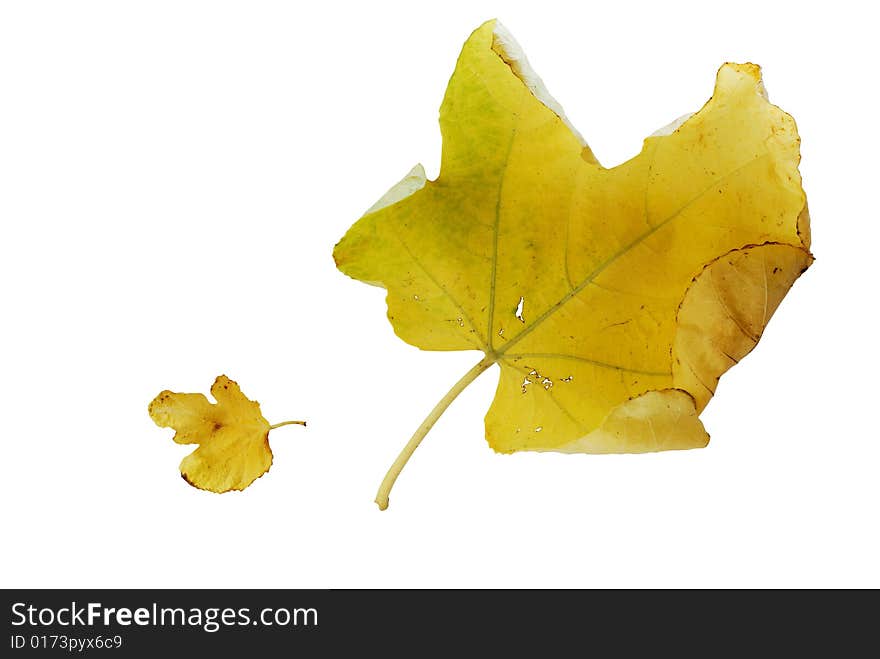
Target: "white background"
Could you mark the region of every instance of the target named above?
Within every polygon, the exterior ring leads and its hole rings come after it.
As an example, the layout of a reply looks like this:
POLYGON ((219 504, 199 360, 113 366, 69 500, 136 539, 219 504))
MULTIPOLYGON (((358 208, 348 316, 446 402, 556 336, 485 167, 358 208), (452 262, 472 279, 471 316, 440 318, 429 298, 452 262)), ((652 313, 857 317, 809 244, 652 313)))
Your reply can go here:
POLYGON ((876 320, 877 150, 876 24, 857 3, 710 3, 470 2, 463 3, 199 2, 5 2, 0 10, 0 238, 2 465, 0 481, 0 587, 779 586, 880 586, 876 320), (717 67, 726 60, 760 62, 772 100, 796 117, 803 140, 802 171, 812 210, 815 264, 793 287, 754 353, 726 376, 703 418, 713 440, 705 450, 638 456, 495 455, 484 442, 482 420, 494 391, 496 372, 487 372, 455 402, 407 466, 384 514, 372 502, 376 486, 397 452, 437 400, 480 357, 475 353, 424 353, 397 340, 386 320, 383 293, 337 273, 330 250, 352 222, 418 161, 436 177, 440 150, 437 111, 461 44, 483 20, 497 16, 505 23, 604 165, 618 164, 638 152, 642 137, 708 99, 717 67), (220 372, 237 379, 270 421, 306 417, 310 427, 273 430, 274 467, 245 492, 216 495, 189 488, 176 467, 187 451, 148 419, 146 405, 161 389, 205 392, 220 372))

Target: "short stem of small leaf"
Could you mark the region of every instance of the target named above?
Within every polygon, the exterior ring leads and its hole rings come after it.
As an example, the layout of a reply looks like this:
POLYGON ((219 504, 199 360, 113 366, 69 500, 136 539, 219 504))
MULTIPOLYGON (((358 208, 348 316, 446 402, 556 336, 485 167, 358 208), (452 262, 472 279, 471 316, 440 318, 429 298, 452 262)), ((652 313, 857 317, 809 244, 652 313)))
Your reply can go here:
POLYGON ((438 403, 418 428, 392 465, 388 471, 380 486, 375 501, 381 510, 387 509, 389 502, 389 494, 397 478, 411 456, 429 431, 457 396, 481 374, 495 363, 497 359, 493 354, 484 358, 467 372, 449 391, 438 403))
POLYGON ((286 421, 282 422, 272 425, 268 428, 271 430, 284 426, 289 425, 300 425, 305 426, 307 425, 305 421, 300 421, 286 421))

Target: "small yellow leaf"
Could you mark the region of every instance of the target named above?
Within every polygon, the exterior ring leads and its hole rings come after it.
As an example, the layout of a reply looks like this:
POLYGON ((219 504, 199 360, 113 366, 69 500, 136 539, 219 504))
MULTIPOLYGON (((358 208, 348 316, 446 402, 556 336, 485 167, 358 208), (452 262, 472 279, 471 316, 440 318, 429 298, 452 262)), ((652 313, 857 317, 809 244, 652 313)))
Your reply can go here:
POLYGON ((306 425, 302 421, 283 422, 273 426, 263 417, 258 403, 250 400, 242 393, 237 383, 221 374, 214 382, 210 392, 218 403, 212 404, 203 394, 162 391, 149 405, 149 415, 158 426, 175 428, 174 442, 185 444, 199 444, 198 448, 183 459, 180 465, 181 476, 192 486, 218 493, 244 489, 270 469, 273 457, 268 441, 268 433, 273 428, 289 424, 306 425))

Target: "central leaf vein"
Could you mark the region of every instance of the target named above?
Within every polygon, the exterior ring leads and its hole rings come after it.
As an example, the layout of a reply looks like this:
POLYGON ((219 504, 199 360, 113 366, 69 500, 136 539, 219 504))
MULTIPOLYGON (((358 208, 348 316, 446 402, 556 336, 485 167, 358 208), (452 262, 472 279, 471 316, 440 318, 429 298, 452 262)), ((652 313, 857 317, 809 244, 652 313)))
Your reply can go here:
POLYGON ((579 294, 588 286, 604 271, 618 260, 662 228, 668 225, 709 192, 719 186, 726 180, 769 155, 766 151, 715 180, 689 200, 677 210, 625 245, 586 275, 578 285, 567 293, 557 302, 550 307, 503 347, 496 351, 498 355, 504 354, 540 326, 568 302, 579 294))

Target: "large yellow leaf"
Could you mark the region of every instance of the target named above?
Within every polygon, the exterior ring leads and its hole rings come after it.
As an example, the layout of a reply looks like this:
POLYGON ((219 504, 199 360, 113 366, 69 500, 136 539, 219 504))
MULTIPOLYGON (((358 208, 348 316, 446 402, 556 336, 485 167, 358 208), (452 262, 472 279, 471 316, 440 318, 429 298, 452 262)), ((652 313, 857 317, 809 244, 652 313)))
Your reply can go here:
POLYGON ((799 139, 793 118, 768 101, 757 65, 725 64, 719 69, 713 96, 700 111, 646 139, 639 155, 610 170, 600 165, 531 69, 513 39, 492 20, 475 31, 464 46, 441 108, 442 162, 438 180, 427 181, 419 165, 351 228, 333 252, 339 269, 352 277, 387 288, 388 316, 398 336, 426 350, 481 350, 485 355, 428 418, 393 468, 377 501, 387 506, 387 491, 406 459, 455 394, 492 364, 501 366, 497 391, 485 420, 487 441, 497 451, 634 452, 703 447, 709 438, 697 416, 713 393, 719 376, 751 350, 786 291, 810 263, 809 221, 798 169, 799 139))
POLYGON ((263 417, 258 403, 247 398, 236 383, 225 376, 218 376, 211 388, 211 393, 218 403, 211 403, 203 394, 162 391, 148 406, 149 415, 158 426, 175 428, 174 441, 181 444, 199 444, 198 448, 182 460, 180 467, 182 477, 192 486, 218 493, 244 489, 270 469, 273 457, 268 441, 268 435, 271 429, 290 424, 306 425, 301 421, 288 421, 272 425, 263 417))

